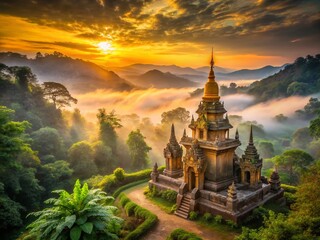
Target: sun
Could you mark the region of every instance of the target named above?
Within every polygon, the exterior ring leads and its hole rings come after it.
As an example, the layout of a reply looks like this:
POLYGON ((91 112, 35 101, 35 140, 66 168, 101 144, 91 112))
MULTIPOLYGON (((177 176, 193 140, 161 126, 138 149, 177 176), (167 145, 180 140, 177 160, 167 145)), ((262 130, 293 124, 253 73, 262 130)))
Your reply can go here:
POLYGON ((107 53, 111 52, 113 49, 114 51, 114 49, 111 43, 106 41, 102 42, 99 42, 97 45, 97 46, 102 52, 107 53))

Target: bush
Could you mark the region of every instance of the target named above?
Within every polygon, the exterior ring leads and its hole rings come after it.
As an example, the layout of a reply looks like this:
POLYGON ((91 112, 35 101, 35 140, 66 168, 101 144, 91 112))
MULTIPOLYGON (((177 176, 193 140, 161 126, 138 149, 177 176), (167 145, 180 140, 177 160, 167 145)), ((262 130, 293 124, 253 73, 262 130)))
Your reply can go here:
POLYGON ((117 180, 119 181, 123 181, 125 177, 125 173, 124 169, 120 168, 116 168, 113 173, 117 180))
POLYGON ((133 202, 130 201, 126 203, 124 208, 127 216, 131 216, 133 215, 135 211, 134 210, 136 206, 137 208, 137 205, 133 202))
POLYGON ((202 238, 201 238, 195 234, 187 231, 183 229, 179 228, 171 232, 169 236, 168 235, 167 240, 202 240, 202 238))
MULTIPOLYGON (((103 189, 102 190, 104 191, 112 194, 115 190, 124 185, 138 181, 142 180, 146 180, 150 179, 150 175, 152 171, 152 169, 147 169, 132 173, 125 173, 124 171, 124 177, 122 181, 118 180, 114 173, 109 175, 104 176, 102 180, 97 184, 92 187, 103 189)), ((163 166, 158 168, 158 171, 161 172, 163 171, 165 167, 163 166)))
POLYGON ((196 220, 198 217, 198 213, 194 211, 191 211, 189 214, 189 219, 192 220, 196 220))
POLYGON ((119 194, 120 202, 122 201, 126 202, 124 206, 125 211, 128 216, 132 215, 134 214, 137 218, 142 219, 145 221, 141 224, 131 232, 125 237, 125 240, 130 240, 141 239, 141 236, 146 233, 155 225, 158 219, 157 216, 146 209, 143 208, 133 202, 123 193, 119 194), (128 199, 129 200, 124 200, 124 199, 128 199))
POLYGON ((204 220, 208 222, 210 222, 213 218, 212 214, 210 213, 205 213, 203 216, 204 220))
POLYGON ((292 194, 296 193, 297 189, 297 187, 295 186, 293 186, 285 184, 281 184, 281 188, 282 188, 286 191, 284 192, 294 193, 292 194))
POLYGON ((237 228, 237 224, 230 220, 226 220, 227 225, 228 225, 232 228, 237 228))
POLYGON ((161 197, 173 203, 176 202, 177 192, 173 190, 164 190, 166 191, 161 191, 160 194, 161 197))
POLYGON ((290 205, 295 203, 297 198, 296 197, 293 193, 288 192, 284 192, 284 198, 285 196, 287 206, 291 207, 290 206, 290 205))
POLYGON ((119 202, 122 207, 123 207, 131 200, 123 193, 119 195, 119 202))
POLYGON ((214 217, 214 221, 217 223, 222 223, 222 219, 223 219, 221 215, 217 215, 214 217))
POLYGON ((171 209, 171 213, 174 213, 177 209, 177 205, 175 204, 174 204, 171 209))

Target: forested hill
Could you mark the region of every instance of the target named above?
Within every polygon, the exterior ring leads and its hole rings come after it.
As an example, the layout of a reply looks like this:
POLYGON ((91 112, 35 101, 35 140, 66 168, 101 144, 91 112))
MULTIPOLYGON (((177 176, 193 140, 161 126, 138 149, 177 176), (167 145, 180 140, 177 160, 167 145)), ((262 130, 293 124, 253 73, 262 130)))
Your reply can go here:
POLYGON ((251 84, 247 92, 248 94, 256 96, 257 100, 261 101, 265 101, 273 98, 286 97, 294 95, 308 95, 314 93, 320 92, 320 54, 316 54, 318 55, 312 56, 308 55, 306 58, 300 57, 292 64, 286 66, 284 69, 277 73, 264 79, 255 82, 251 84))
POLYGON ((73 93, 78 93, 92 91, 99 89, 109 89, 121 91, 130 90, 134 87, 132 84, 121 78, 115 73, 111 71, 108 71, 93 63, 84 61, 79 59, 73 59, 57 52, 43 55, 39 52, 34 59, 30 59, 26 56, 18 53, 6 52, 0 52, 0 63, 3 63, 9 66, 27 66, 31 68, 32 72, 36 74, 38 78, 41 82, 57 82, 64 85, 73 93))

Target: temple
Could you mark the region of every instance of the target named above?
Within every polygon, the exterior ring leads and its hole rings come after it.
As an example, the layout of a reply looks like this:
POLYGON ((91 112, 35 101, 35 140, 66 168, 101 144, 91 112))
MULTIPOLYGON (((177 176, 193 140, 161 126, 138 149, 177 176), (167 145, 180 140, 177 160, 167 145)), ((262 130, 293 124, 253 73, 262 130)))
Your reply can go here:
POLYGON ((169 142, 164 150, 165 168, 163 174, 159 174, 155 165, 148 187, 154 187, 159 190, 171 189, 177 192, 177 209, 175 214, 186 219, 191 211, 197 211, 201 213, 210 213, 214 215, 221 215, 224 219, 231 220, 237 223, 251 213, 253 209, 271 200, 278 201, 283 201, 283 194, 278 173, 274 170, 269 181, 261 175, 262 161, 253 142, 253 131, 251 126, 249 137, 249 142, 242 157, 238 157, 234 152, 240 144, 238 129, 234 139, 230 138, 229 131, 233 126, 230 124, 224 103, 220 101, 219 87, 215 79, 213 53, 211 55, 209 76, 204 88, 204 94, 196 112, 198 116, 196 120, 193 115, 189 127, 192 133, 189 137, 185 130, 179 144, 175 135, 174 125, 172 125, 169 142), (184 147, 185 153, 183 157, 183 149, 180 144, 184 147))

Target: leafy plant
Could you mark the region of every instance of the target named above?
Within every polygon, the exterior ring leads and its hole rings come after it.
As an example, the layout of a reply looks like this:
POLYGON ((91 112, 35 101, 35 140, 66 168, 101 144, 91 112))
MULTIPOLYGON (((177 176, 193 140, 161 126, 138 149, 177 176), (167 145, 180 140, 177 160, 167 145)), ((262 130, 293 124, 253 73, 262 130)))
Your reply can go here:
POLYGON ((33 216, 38 218, 27 227, 31 229, 28 236, 31 238, 44 239, 49 239, 53 240, 58 239, 70 239, 74 240, 83 239, 118 239, 117 235, 121 227, 122 221, 123 220, 113 215, 117 208, 113 206, 106 206, 105 202, 113 198, 106 196, 106 193, 97 189, 89 190, 86 183, 81 187, 80 181, 77 180, 74 187, 72 195, 64 190, 58 190, 53 192, 59 194, 59 198, 52 198, 45 201, 48 204, 53 204, 53 207, 29 214, 28 216, 33 216))
POLYGON ((189 219, 192 220, 196 220, 198 217, 198 213, 194 211, 191 211, 189 214, 189 219))
POLYGON ((214 217, 214 221, 217 223, 221 223, 222 221, 222 216, 221 215, 217 215, 214 217))
POLYGON ((118 181, 123 181, 125 177, 125 175, 124 177, 125 173, 124 169, 120 168, 116 168, 113 173, 114 173, 115 176, 118 181))
POLYGON ((203 216, 204 219, 208 222, 210 222, 213 218, 212 214, 210 213, 205 213, 203 216))

